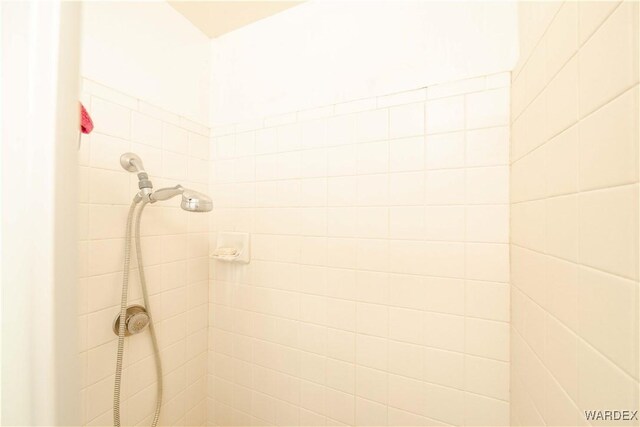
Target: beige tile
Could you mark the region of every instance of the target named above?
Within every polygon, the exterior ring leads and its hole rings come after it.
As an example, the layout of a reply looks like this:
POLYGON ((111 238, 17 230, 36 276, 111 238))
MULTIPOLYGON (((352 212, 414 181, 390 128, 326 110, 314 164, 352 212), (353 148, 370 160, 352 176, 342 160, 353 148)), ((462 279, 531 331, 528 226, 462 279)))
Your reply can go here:
POLYGON ((326 359, 326 384, 327 386, 341 391, 345 393, 355 394, 355 365, 351 363, 348 363, 332 359, 326 359))
MULTIPOLYGON (((522 76, 525 80, 524 89, 526 99, 531 100, 540 94, 545 85, 549 80, 549 74, 546 69, 547 63, 547 48, 548 40, 542 37, 534 41, 538 44, 532 47, 532 51, 522 72, 522 76)), ((520 22, 525 25, 527 18, 523 18, 520 22)), ((544 26, 539 28, 544 31, 544 26)))
POLYGON ((486 357, 505 361, 509 361, 509 327, 507 323, 479 319, 467 318, 465 321, 465 349, 467 353, 474 355, 486 357))
POLYGON ((390 374, 388 378, 388 402, 390 406, 414 413, 418 414, 423 413, 426 402, 426 397, 424 391, 424 384, 420 381, 415 380, 395 375, 390 374))
POLYGON ((545 364, 554 378, 554 381, 558 382, 566 394, 572 399, 577 400, 578 384, 578 336, 559 322, 552 316, 547 316, 545 320, 545 328, 546 332, 545 345, 545 364))
POLYGON ((417 206, 404 206, 402 207, 392 207, 389 211, 389 237, 393 239, 420 239, 425 237, 425 221, 424 208, 417 206))
POLYGON ((507 243, 509 239, 509 205, 504 204, 502 205, 485 205, 467 206, 465 210, 465 237, 467 241, 482 242, 507 243))
POLYGON ((129 142, 126 140, 109 136, 104 134, 94 133, 91 139, 90 160, 89 165, 94 168, 108 169, 118 171, 122 170, 120 163, 120 156, 126 152, 131 151, 129 142))
POLYGON ((546 110, 547 116, 545 126, 547 130, 547 136, 552 137, 565 130, 577 121, 578 117, 578 59, 575 57, 566 64, 550 82, 545 90, 547 103, 546 110))
POLYGON ((637 88, 628 91, 581 121, 579 125, 580 142, 579 147, 579 175, 580 189, 584 190, 637 182, 638 178, 638 92, 637 88))
POLYGON ((498 167, 476 168, 466 170, 466 203, 473 204, 509 203, 509 184, 508 167, 503 166, 498 167))
POLYGON ((418 344, 422 344, 423 340, 423 330, 422 317, 423 313, 417 310, 403 309, 391 307, 389 310, 389 338, 395 340, 418 344))
POLYGON ((483 77, 477 77, 475 78, 465 79, 452 82, 434 85, 428 87, 427 95, 429 99, 433 99, 481 91, 485 89, 487 85, 487 78, 483 77))
POLYGON ((378 97, 377 100, 377 107, 383 107, 392 106, 423 101, 425 100, 427 91, 426 88, 417 89, 400 92, 378 97))
POLYGON ((436 313, 424 312, 424 344, 429 347, 460 352, 464 351, 464 333, 465 326, 464 321, 464 317, 460 316, 440 314, 436 313))
POLYGON ((423 204, 425 199, 425 181, 424 174, 421 170, 420 172, 394 173, 390 174, 388 179, 389 193, 389 205, 410 205, 414 206, 423 204))
POLYGON ((549 27, 545 36, 549 42, 547 44, 547 62, 546 67, 550 77, 556 74, 556 73, 578 49, 578 2, 567 2, 562 5, 558 13, 549 27))
POLYGON ((421 282, 422 289, 425 295, 423 300, 416 302, 421 303, 421 308, 434 312, 460 315, 464 314, 463 302, 465 297, 464 281, 460 279, 452 279, 432 277, 424 277, 421 282))
POLYGON ((425 124, 424 103, 411 103, 413 104, 408 104, 391 107, 389 110, 389 138, 400 138, 424 134, 425 124))
POLYGON ((637 185, 631 185, 583 193, 579 197, 579 229, 580 237, 579 246, 580 262, 593 267, 626 277, 637 279, 638 275, 638 190, 637 185))
POLYGON ((357 177, 357 193, 358 191, 357 204, 360 206, 379 206, 388 204, 389 196, 389 182, 388 177, 384 174, 376 174, 374 175, 363 175, 357 177))
POLYGON ((509 321, 509 311, 510 307, 509 290, 509 286, 505 284, 488 282, 466 281, 464 301, 465 305, 465 315, 470 316, 493 320, 509 321))
POLYGON ((542 199, 540 200, 511 204, 510 208, 511 224, 510 235, 511 243, 515 243, 521 246, 542 252, 545 250, 546 200, 542 199))
POLYGON ((469 94, 465 96, 466 129, 471 129, 495 126, 501 126, 509 124, 509 88, 501 88, 469 94))
POLYGON ((89 172, 89 202, 100 204, 118 204, 129 205, 133 198, 133 194, 129 192, 129 177, 125 171, 113 171, 91 168, 89 172))
MULTIPOLYGON (((356 120, 354 115, 338 115, 327 119, 327 146, 351 144, 356 141, 356 120)), ((336 114, 340 114, 338 111, 338 106, 336 106, 336 114)))
POLYGON ((109 205, 89 205, 88 218, 89 222, 88 239, 102 239, 125 238, 125 227, 127 215, 129 209, 125 206, 109 205))
POLYGON ((481 395, 503 400, 509 400, 509 363, 500 361, 471 356, 465 356, 465 390, 473 392, 481 395))
POLYGON ((159 148, 162 146, 162 123, 161 121, 146 115, 133 111, 131 117, 131 139, 133 141, 153 146, 159 148))
POLYGON ((389 341, 389 353, 388 368, 390 373, 396 374, 415 379, 420 380, 423 378, 423 364, 424 360, 423 353, 423 347, 411 344, 389 341))
MULTIPOLYGON (((508 402, 488 398, 475 394, 465 393, 464 401, 465 403, 465 425, 476 425, 509 426, 509 411, 510 407, 508 402)), ((525 425, 538 425, 536 424, 522 424, 525 425)))
POLYGON ((356 334, 352 332, 329 328, 327 331, 327 356, 344 361, 351 362, 355 361, 356 349, 356 334))
POLYGON ((579 265, 555 258, 547 257, 545 260, 546 279, 548 291, 543 303, 550 313, 552 313, 568 327, 575 331, 578 331, 578 294, 579 290, 578 275, 579 265))
POLYGON ((386 306, 370 304, 357 303, 357 332, 360 333, 384 337, 386 337, 388 333, 388 310, 386 306))
POLYGON ((586 422, 583 418, 585 412, 579 411, 574 401, 566 393, 558 383, 554 379, 549 377, 547 380, 546 391, 546 404, 544 407, 545 412, 544 417, 552 425, 579 425, 586 422))
POLYGON ((543 148, 545 160, 544 167, 547 195, 552 196, 576 192, 578 188, 578 168, 579 160, 578 126, 573 126, 551 139, 543 148))
POLYGON ((314 148, 326 146, 327 126, 327 122, 324 118, 315 120, 305 121, 298 125, 296 124, 290 124, 284 127, 278 127, 279 141, 279 151, 285 151, 298 148, 298 143, 300 148, 314 148), (280 139, 284 129, 289 130, 295 133, 298 132, 298 127, 300 132, 299 141, 300 142, 296 143, 295 139, 287 141, 280 139))
POLYGON ((509 247, 505 244, 481 243, 467 243, 465 246, 466 255, 465 266, 465 277, 469 279, 499 282, 507 283, 509 275, 509 247))
POLYGON ((426 133, 430 134, 457 131, 464 128, 464 96, 456 96, 427 102, 425 110, 426 117, 425 121, 426 125, 426 133))
POLYGON ((605 20, 616 8, 622 2, 616 1, 610 2, 582 2, 578 3, 579 7, 579 39, 581 44, 585 42, 602 24, 605 20))
POLYGON ((383 140, 387 138, 389 133, 389 113, 387 109, 379 109, 377 110, 366 111, 357 114, 355 119, 356 139, 359 142, 366 142, 370 141, 383 140))
POLYGON ((461 131, 426 136, 426 169, 432 169, 460 168, 464 167, 465 159, 465 133, 461 131))
POLYGON ((464 244, 455 242, 425 242, 422 248, 421 257, 424 261, 424 264, 419 266, 419 273, 429 276, 452 278, 461 278, 463 275, 464 257, 465 251, 464 244))
POLYGON ((367 367, 382 370, 387 370, 387 355, 388 341, 384 339, 376 337, 358 334, 356 338, 356 360, 357 364, 367 367))
POLYGON ((426 231, 424 235, 427 240, 456 241, 463 241, 465 237, 465 209, 461 206, 427 206, 424 212, 424 218, 426 231))
POLYGON ((387 172, 389 167, 389 143, 386 141, 380 141, 378 142, 374 142, 362 143, 357 145, 357 174, 363 174, 378 173, 387 172))
POLYGON ((593 408, 616 407, 627 408, 632 411, 638 409, 638 383, 591 347, 585 343, 580 343, 578 351, 578 404, 579 408, 593 408))
POLYGON ((464 204, 465 192, 465 171, 457 168, 452 170, 427 171, 425 175, 425 203, 428 205, 441 205, 448 204, 453 205, 464 204))
POLYGON ((585 267, 580 267, 580 275, 578 300, 579 314, 579 329, 580 335, 601 352, 634 377, 638 376, 638 325, 637 321, 638 311, 638 290, 637 283, 585 267))
POLYGON ((387 404, 388 374, 386 371, 371 369, 358 365, 356 368, 356 395, 384 404, 387 404))
POLYGON ((390 305, 398 307, 417 309, 423 309, 427 293, 426 288, 423 284, 423 278, 416 275, 394 274, 389 274, 389 283, 394 292, 390 292, 387 300, 390 305))
POLYGON ((570 195, 547 199, 546 204, 546 252, 552 255, 572 261, 577 261, 578 253, 578 243, 579 239, 578 230, 578 195, 570 195))
POLYGON ((466 146, 465 157, 467 166, 491 166, 508 164, 509 160, 509 128, 505 126, 491 128, 466 131, 466 146))
POLYGON ((424 163, 425 140, 423 135, 417 137, 403 138, 390 141, 389 145, 390 167, 390 171, 394 172, 411 171, 415 171, 422 170, 424 163))
POLYGON ((357 237, 366 238, 387 238, 389 234, 389 210, 385 207, 358 207, 356 215, 357 219, 356 232, 357 237))
POLYGON ((638 4, 634 2, 623 2, 583 46, 579 54, 580 72, 579 76, 580 94, 580 115, 583 117, 613 98, 638 81, 638 61, 634 59, 634 54, 637 50, 638 28, 638 4))
MULTIPOLYGON (((188 151, 188 132, 180 127, 167 123, 163 123, 162 132, 162 149, 182 154, 186 154, 188 151)), ((233 139, 225 136, 219 143, 217 147, 218 154, 218 158, 224 158, 233 157, 234 152, 233 151, 235 147, 233 144, 233 139), (230 140, 230 144, 223 144, 222 141, 230 140)))
POLYGON ((424 380, 430 383, 438 384, 459 389, 464 388, 464 354, 460 353, 442 350, 434 348, 424 348, 424 380))
POLYGON ((462 391, 442 386, 424 383, 424 392, 425 406, 422 412, 424 416, 437 420, 441 420, 447 424, 456 425, 461 425, 463 420, 463 414, 459 409, 464 406, 464 394, 462 391))
POLYGON ((409 412, 394 408, 388 406, 388 425, 391 426, 423 426, 432 425, 435 423, 433 421, 419 415, 414 414, 409 412))
POLYGON ((90 109, 93 121, 95 125, 94 132, 108 135, 120 138, 127 139, 130 137, 131 115, 131 110, 123 106, 106 101, 96 97, 92 97, 90 109))
POLYGON ((366 399, 356 398, 356 404, 355 415, 356 419, 355 424, 357 426, 387 426, 387 407, 378 403, 366 399))
POLYGON ((116 272, 122 269, 124 257, 124 239, 108 239, 106 240, 94 240, 89 242, 88 247, 88 275, 97 275, 116 272))

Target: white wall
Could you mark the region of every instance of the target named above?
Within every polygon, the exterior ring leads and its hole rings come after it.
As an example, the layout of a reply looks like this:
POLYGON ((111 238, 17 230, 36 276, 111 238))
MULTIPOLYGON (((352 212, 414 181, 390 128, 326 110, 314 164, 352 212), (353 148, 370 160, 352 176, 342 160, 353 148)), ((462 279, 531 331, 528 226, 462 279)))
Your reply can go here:
MULTIPOLYGON (((111 329, 111 323, 118 312, 121 298, 125 224, 129 205, 137 189, 137 176, 122 169, 118 161, 122 153, 131 151, 140 155, 156 189, 179 184, 208 194, 209 164, 208 159, 209 129, 107 87, 84 80, 81 100, 92 112, 96 127, 90 135, 84 135, 79 155, 78 228, 79 267, 78 276, 79 349, 82 366, 83 425, 111 425, 117 338, 111 329)), ((142 246, 150 298, 149 306, 155 323, 163 368, 164 400, 160 420, 162 425, 202 425, 206 418, 205 396, 206 386, 208 243, 208 214, 189 213, 181 210, 177 198, 146 207, 142 220, 142 246)), ((123 423, 149 425, 155 408, 156 377, 149 331, 126 339, 121 406, 123 423)), ((129 293, 129 304, 141 304, 141 289, 134 263, 129 293)))
POLYGON ((165 2, 86 2, 83 8, 82 63, 81 74, 85 77, 203 124, 208 124, 209 39, 165 2))
POLYGON ((52 1, 48 2, 3 2, 1 12, 2 72, 2 141, 0 145, 2 194, 2 325, 2 425, 78 425, 79 372, 76 354, 76 314, 74 310, 77 284, 74 279, 77 258, 75 240, 76 212, 75 169, 78 128, 78 86, 80 18, 80 7, 78 3, 52 1))
POLYGON ((224 127, 212 140, 212 192, 217 205, 212 230, 252 232, 252 263, 240 266, 213 261, 210 299, 209 423, 213 425, 324 425, 390 426, 403 425, 507 425, 509 413, 509 328, 508 173, 509 73, 502 73, 336 105, 224 127))
POLYGON ((212 43, 212 126, 348 100, 379 95, 443 82, 513 69, 517 52, 516 5, 511 3, 476 2, 472 3, 429 2, 325 2, 311 1, 216 39, 212 43))
MULTIPOLYGON (((637 410, 639 403, 639 331, 638 282, 639 278, 638 203, 639 101, 640 93, 638 65, 639 10, 637 2, 527 2, 520 5, 521 58, 513 75, 511 161, 511 323, 511 426, 562 426, 587 424, 584 411, 608 409, 637 410)), ((614 424, 638 425, 638 421, 593 421, 594 425, 614 424)))
MULTIPOLYGON (((118 159, 123 152, 132 151, 140 155, 156 188, 180 183, 207 193, 208 163, 209 40, 165 2, 86 2, 83 10, 82 71, 82 101, 94 119, 95 128, 92 134, 83 136, 79 159, 79 285, 78 296, 80 355, 82 366, 82 425, 110 425, 112 418, 113 375, 116 357, 116 337, 110 330, 111 321, 117 313, 121 289, 124 237, 127 207, 136 191, 135 177, 121 169, 118 159)), ((142 224, 142 242, 151 299, 150 308, 156 323, 164 374, 164 400, 160 422, 164 425, 202 425, 206 419, 207 278, 208 272, 207 215, 187 213, 181 210, 175 200, 146 208, 142 224)), ((148 332, 127 339, 125 351, 124 390, 121 406, 124 423, 149 425, 155 403, 155 374, 148 332)), ((140 303, 140 284, 134 279, 129 303, 140 303)))

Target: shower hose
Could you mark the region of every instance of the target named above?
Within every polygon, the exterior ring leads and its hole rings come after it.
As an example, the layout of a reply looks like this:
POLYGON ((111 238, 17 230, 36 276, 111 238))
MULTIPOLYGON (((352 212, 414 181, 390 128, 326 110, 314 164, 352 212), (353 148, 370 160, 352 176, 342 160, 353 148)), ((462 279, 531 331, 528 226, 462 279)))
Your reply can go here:
POLYGON ((142 212, 148 202, 143 200, 136 213, 136 208, 140 202, 136 197, 131 205, 127 217, 125 247, 125 254, 120 317, 118 335, 118 343, 114 391, 113 412, 114 426, 121 427, 120 412, 121 386, 125 331, 130 265, 132 225, 135 230, 134 234, 138 269, 144 303, 149 317, 149 330, 152 342, 155 362, 157 381, 157 397, 154 415, 151 426, 156 427, 158 423, 161 408, 163 387, 161 362, 158 344, 150 307, 149 297, 144 272, 140 239, 140 224, 142 212))

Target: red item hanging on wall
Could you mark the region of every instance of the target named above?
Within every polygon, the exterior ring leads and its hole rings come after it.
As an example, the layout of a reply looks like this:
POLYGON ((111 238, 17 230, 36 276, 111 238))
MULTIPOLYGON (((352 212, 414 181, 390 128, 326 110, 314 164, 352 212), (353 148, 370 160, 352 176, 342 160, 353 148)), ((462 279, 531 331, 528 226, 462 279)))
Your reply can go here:
POLYGON ((90 116, 83 105, 80 102, 81 116, 81 120, 80 125, 82 133, 88 134, 92 131, 94 127, 93 122, 90 116))

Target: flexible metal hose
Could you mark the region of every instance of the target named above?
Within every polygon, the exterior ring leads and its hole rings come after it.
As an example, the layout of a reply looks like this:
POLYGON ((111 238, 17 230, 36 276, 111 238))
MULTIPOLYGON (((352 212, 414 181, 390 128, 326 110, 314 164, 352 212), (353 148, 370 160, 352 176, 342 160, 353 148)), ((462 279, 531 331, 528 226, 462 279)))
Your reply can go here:
POLYGON ((151 426, 156 427, 158 423, 161 409, 163 390, 163 375, 159 348, 153 319, 151 313, 150 300, 147 288, 143 264, 141 243, 140 234, 140 223, 142 213, 148 202, 143 201, 136 217, 135 226, 135 241, 139 275, 143 298, 149 319, 148 325, 152 342, 156 367, 157 385, 156 407, 151 426))
POLYGON ((134 199, 129 209, 126 225, 125 252, 123 278, 119 324, 115 379, 114 390, 113 413, 114 426, 118 427, 121 425, 120 420, 120 408, 121 382, 125 332, 125 324, 127 305, 130 263, 131 235, 132 220, 138 202, 134 199))
POLYGON ((135 198, 130 207, 127 218, 125 245, 125 254, 120 317, 118 335, 118 344, 114 390, 113 413, 114 426, 121 427, 120 414, 121 386, 125 331, 130 265, 132 224, 135 223, 135 239, 138 268, 145 307, 149 318, 149 328, 153 346, 157 378, 157 398, 154 416, 151 426, 156 427, 158 423, 161 408, 163 387, 162 380, 162 370, 159 349, 151 313, 149 299, 144 272, 140 239, 140 223, 142 211, 148 202, 144 201, 135 216, 135 222, 133 219, 139 200, 135 198))

